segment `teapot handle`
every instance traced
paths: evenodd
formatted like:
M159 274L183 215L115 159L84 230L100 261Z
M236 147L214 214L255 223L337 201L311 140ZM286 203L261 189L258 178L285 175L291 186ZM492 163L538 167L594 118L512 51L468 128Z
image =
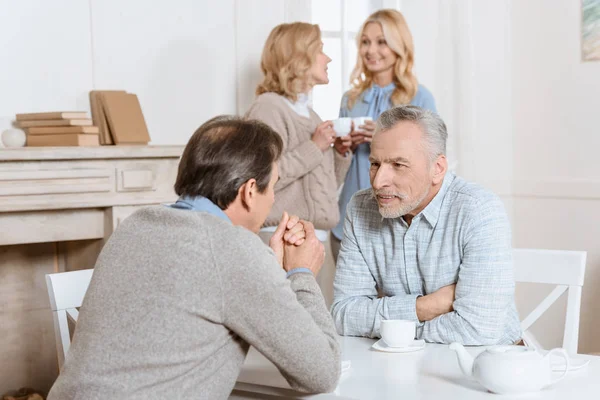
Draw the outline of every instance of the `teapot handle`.
M565 349L561 348L557 348L550 350L548 354L547 355L548 358L550 363L550 367L552 368L552 364L551 357L552 353L559 353L565 360L565 369L561 376L553 380L550 384L551 385L552 385L562 380L567 374L569 370L570 365L569 364L569 358L568 354Z

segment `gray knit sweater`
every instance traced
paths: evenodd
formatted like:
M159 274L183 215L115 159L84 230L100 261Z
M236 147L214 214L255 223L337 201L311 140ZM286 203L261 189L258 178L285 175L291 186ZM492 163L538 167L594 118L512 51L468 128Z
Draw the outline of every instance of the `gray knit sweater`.
M49 400L87 399L226 399L233 388L250 344L256 348L275 364L294 389L307 392L324 392L334 390L340 374L340 351L334 326L318 286L311 274L295 274L288 279L269 248L253 233L207 213L172 209L158 206L140 210L125 220L111 237L99 256L91 283L82 306L73 342L60 375L48 396Z
M283 211L287 211L313 223L316 229L328 230L336 226L340 218L337 192L344 180L351 161L351 155L343 156L331 147L323 153L311 139L317 127L322 121L314 111L310 109L310 118L300 116L288 105L283 97L275 93L265 93L257 97L246 114L247 118L261 120L275 130L283 138L284 150L278 165L280 178L275 187L275 202L264 226L274 226L278 224Z

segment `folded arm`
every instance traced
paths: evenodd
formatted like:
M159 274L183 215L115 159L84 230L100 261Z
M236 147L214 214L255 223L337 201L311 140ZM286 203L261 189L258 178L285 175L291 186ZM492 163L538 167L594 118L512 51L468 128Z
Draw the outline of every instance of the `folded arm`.
M514 301L514 282L510 228L508 220L499 199L494 199L478 205L466 228L463 258L459 270L453 307L454 311L441 315L423 324L421 337L430 342L447 343L456 341L468 345L487 345L498 344L505 332L507 316Z
M350 166L352 158L352 153L348 151L348 154L343 155L334 150L334 168L336 179L338 189L345 181L347 172Z

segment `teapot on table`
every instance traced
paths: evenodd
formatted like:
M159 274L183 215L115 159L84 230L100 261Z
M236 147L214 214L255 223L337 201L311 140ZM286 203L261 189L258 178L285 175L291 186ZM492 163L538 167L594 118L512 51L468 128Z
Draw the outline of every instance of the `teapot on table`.
M560 348L553 349L544 356L532 348L524 346L495 346L488 348L476 357L471 356L460 343L452 343L449 348L456 352L460 368L465 375L472 377L491 392L499 394L515 394L536 392L559 381L565 377L569 368L569 360L568 355L564 349ZM551 355L556 353L564 357L566 364L564 373L556 379L552 380L552 372Z

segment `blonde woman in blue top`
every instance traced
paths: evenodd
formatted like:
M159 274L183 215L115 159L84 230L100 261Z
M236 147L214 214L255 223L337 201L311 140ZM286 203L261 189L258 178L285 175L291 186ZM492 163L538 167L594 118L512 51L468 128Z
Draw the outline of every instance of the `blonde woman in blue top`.
M413 72L414 56L414 49L412 36L402 14L396 10L384 9L373 13L363 24L357 38L358 54L356 64L351 76L352 89L345 93L341 101L340 117L371 117L374 121L366 121L364 125L358 126L353 125L351 149L354 153L339 200L340 221L331 233L331 242L333 254L336 259L343 236L343 228L347 205L355 192L370 187L369 168L370 144L375 127L374 122L382 112L397 105L411 104L436 112L435 101L430 91L419 84Z

